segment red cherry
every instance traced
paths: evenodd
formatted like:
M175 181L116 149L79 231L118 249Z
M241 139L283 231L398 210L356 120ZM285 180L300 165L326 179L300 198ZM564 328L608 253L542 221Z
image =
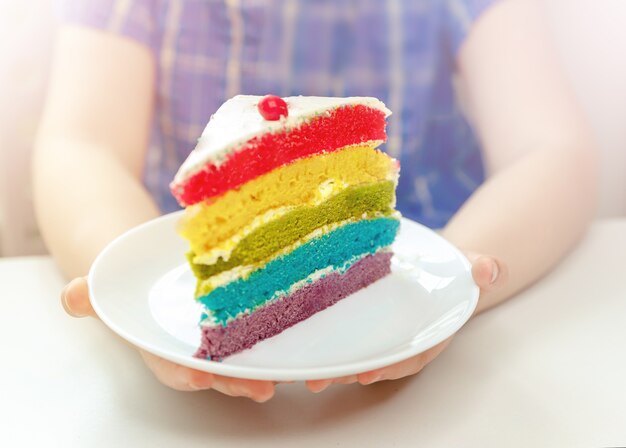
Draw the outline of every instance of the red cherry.
M281 116L288 117L288 108L286 102L281 98L277 96L273 95L265 95L259 102L257 106L259 112L265 120L271 121L275 121L279 120Z

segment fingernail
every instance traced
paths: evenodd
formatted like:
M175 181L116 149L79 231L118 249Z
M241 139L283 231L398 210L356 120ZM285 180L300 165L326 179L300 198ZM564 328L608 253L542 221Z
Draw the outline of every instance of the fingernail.
M497 279L499 274L499 267L497 262L493 261L492 264L492 274L490 284L494 284Z
M204 382L196 382L194 383L190 383L189 385L190 389L194 390L195 391L206 390L211 389L212 383L211 385L212 382L208 384Z
M85 317L88 315L84 313L79 313L74 310L71 305L69 301L69 292L73 284L80 279L74 279L65 286L61 292L61 303L63 307L67 314L73 317L80 318Z
M250 397L251 399L257 403L263 403L268 401L272 398L274 394L272 392L271 394L264 396L258 396Z
M251 390L249 390L246 386L240 385L230 385L229 388L230 393L234 396L241 397L252 398L253 394Z
M66 298L66 294L69 286L69 284L68 284L64 286L60 294L61 303L66 312L70 312L68 310Z
M323 391L329 387L332 383L331 381L325 381L327 382L323 383L322 387L318 389L313 391L315 393L319 393Z
M69 289L70 285L69 282L63 289L61 292L61 303L63 308L66 313L72 317L83 317L72 310L68 302L68 295L67 293Z

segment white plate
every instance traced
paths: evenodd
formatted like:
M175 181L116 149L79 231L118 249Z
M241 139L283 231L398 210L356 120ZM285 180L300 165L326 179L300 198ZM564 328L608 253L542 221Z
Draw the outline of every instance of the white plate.
M197 359L192 356L199 344L200 333L197 326L201 310L193 299L194 280L183 256L188 244L175 233L175 225L181 211L154 220L133 229L112 242L97 258L90 271L89 282L93 306L102 321L123 338L147 351L180 364L200 370L233 377L282 381L331 378L363 372L403 360L426 350L452 335L468 320L476 306L479 292L472 279L470 263L456 248L428 228L406 219L402 220L399 235L394 245L392 274L278 335L259 343L252 348L219 362Z

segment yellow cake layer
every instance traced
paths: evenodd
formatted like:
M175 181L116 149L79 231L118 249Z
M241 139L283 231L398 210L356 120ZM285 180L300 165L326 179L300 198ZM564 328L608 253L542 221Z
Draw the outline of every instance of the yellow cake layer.
M191 250L198 256L208 252L240 231L254 221L257 216L264 215L267 220L276 219L271 210L282 209L277 215L285 214L285 208L304 205L314 205L350 186L386 180L396 180L398 173L396 162L380 151L369 145L359 145L317 156L301 159L291 164L280 167L247 183L236 190L231 190L211 203L199 203L187 208L179 227L179 234L190 242Z

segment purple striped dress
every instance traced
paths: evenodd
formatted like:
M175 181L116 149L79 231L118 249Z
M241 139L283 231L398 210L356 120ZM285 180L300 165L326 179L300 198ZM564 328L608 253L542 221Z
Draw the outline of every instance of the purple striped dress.
M178 208L167 187L179 166L193 148L211 114L228 98L238 93L253 94L344 96L374 96L382 99L394 113L388 124L389 140L384 149L402 162L402 173L398 191L398 207L404 215L433 227L442 227L483 180L484 174L479 142L458 106L453 85L456 56L473 23L494 0L84 0L59 0L59 15L65 23L95 28L128 37L145 45L154 55L157 69L156 108L152 125L152 138L147 154L144 183L165 213Z

